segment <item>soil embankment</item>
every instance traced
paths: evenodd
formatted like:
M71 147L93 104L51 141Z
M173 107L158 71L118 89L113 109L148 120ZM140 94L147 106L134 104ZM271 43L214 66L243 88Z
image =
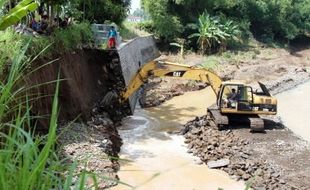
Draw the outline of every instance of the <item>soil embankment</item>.
M30 75L26 83L30 86L42 84L40 87L33 89L34 93L41 97L33 105L34 112L38 115L49 115L51 111L52 96L55 90L55 82L50 82L57 80L58 74L61 80L60 85L60 95L59 93L60 108L59 121L65 121L72 120L79 117L85 120L89 119L92 114L93 108L100 106L100 102L103 96L111 89L118 91L122 91L125 86L124 80L121 74L121 69L117 52L92 49L82 49L55 56L55 60L40 59L35 62L32 67L36 68L50 61L54 61L50 64L44 66ZM121 118L121 114L113 109L105 109L114 120ZM40 119L39 121L42 125L42 127L47 126L49 120ZM126 106L124 106L122 110L126 110Z

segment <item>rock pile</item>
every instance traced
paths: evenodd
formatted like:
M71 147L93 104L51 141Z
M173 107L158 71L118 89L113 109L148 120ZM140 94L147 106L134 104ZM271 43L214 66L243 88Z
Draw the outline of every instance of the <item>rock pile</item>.
M270 163L266 163L262 160L247 146L250 142L239 138L235 136L233 131L227 130L220 131L216 128L210 125L206 116L203 116L187 123L181 132L185 137L185 141L188 145L188 152L200 158L202 162L207 163L211 161L216 161L222 159L229 159L229 165L220 168L229 174L234 180L243 180L247 182L255 189L291 189L281 177L279 171L275 171Z
M83 171L91 172L96 174L99 189L107 188L116 185L118 180L117 173L119 166L117 159L117 155L120 150L121 140L114 124L107 113L103 112L104 113L93 115L92 119L85 124L80 123L64 124L59 128L59 134L58 142L61 146L62 153L61 153L64 158L68 159L69 164L77 160L77 166L75 173L77 174ZM86 186L90 187L94 185L94 181L90 178L86 180Z

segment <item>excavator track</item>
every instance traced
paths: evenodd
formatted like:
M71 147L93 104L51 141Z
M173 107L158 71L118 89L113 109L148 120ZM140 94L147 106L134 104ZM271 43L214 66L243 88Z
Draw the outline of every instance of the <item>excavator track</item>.
M207 109L207 114L208 118L212 125L216 126L219 130L223 129L226 126L237 126L235 125L251 127L250 128L252 133L253 132L263 132L264 130L264 120L257 115L242 115L238 114L232 115L223 115L220 111L216 105L213 105Z
M225 126L229 125L229 119L227 115L222 115L220 112L220 111L216 105L215 104L211 106L207 109L207 113L208 117L219 130L223 129Z
M257 118L253 117L254 118L249 118L250 122L251 133L252 132L263 132L265 131L264 128L265 130L264 125L264 120L262 118L258 117Z

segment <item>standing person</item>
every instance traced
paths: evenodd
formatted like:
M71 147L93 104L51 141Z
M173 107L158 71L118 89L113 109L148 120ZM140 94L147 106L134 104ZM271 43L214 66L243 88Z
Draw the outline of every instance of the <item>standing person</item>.
M114 26L111 26L110 30L108 34L108 47L111 48L116 48L116 43L117 33Z

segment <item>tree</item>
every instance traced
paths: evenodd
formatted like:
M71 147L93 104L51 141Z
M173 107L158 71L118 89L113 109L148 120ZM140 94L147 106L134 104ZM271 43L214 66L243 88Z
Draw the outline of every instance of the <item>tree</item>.
M228 44L231 43L235 42L240 40L241 36L241 32L238 25L234 22L232 20L228 19L227 18L222 16L220 20L220 28L219 28L223 33L224 38L220 38L220 47L221 51L226 50Z
M129 10L130 4L130 0L78 0L77 5L77 9L84 14L82 18L88 20L91 22L103 23L108 20L113 22L117 24L121 24L122 21L127 17Z
M170 40L171 40L176 36L180 35L183 31L183 27L179 18L179 17L173 15L169 12L168 7L169 1L167 0L150 0L146 1L143 1L142 5L147 11L150 15L154 24L155 28L155 32L158 36L162 37L165 41Z
M207 12L204 12L204 13L200 15L198 20L198 24L194 24L194 28L195 28L199 31L195 33L194 33L189 36L189 38L193 38L198 37L197 43L199 44L199 47L202 52L206 52L211 50L213 48L218 48L218 46L221 50L225 50L229 41L235 41L239 40L240 36L240 33L239 26L237 25L231 20L224 17L214 17L210 16Z
M160 36L166 36L167 23L171 31L169 36L174 35L173 38L184 37L193 32L186 28L187 25L196 21L200 14L206 10L211 16L219 16L223 15L231 20L237 21L241 25L245 25L241 27L245 30L249 29L258 39L263 39L268 38L272 40L275 39L285 39L290 40L295 38L298 36L310 31L310 0L228 0L142 0L142 6L150 15L154 23L155 32ZM242 32L247 33L247 31Z

